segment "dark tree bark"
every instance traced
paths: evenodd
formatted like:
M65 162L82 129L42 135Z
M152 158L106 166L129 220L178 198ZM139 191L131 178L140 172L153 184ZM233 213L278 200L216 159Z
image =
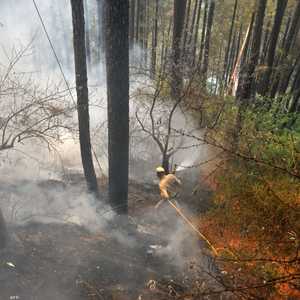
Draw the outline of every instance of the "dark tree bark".
M250 58L248 63L247 63L245 75L239 84L238 92L237 97L239 102L247 105L252 95L255 94L255 89L254 85L255 77L255 70L258 63L260 51L262 32L263 25L266 7L267 0L256 0L256 15L254 27L253 32L253 42L252 47L250 53Z
M98 35L97 39L98 55L98 61L102 60L101 59L101 54L104 54L105 52L105 37L104 39L105 31L104 33L105 27L105 1L103 0L97 0L97 23L98 31L97 29Z
M189 51L188 50L189 54L191 51L191 47L192 41L194 34L196 18L197 13L198 3L200 1L196 0L195 1L193 12L190 28L190 32L188 38L187 46Z
M262 41L262 47L259 64L262 65L264 65L267 54L268 49L270 40L270 33L271 21L269 20L264 31Z
M187 4L185 18L184 27L183 40L183 44L182 48L183 53L185 53L187 41L188 40L189 28L189 22L191 7L191 0L187 0Z
M85 30L86 48L86 55L87 59L88 67L91 68L91 53L90 36L89 18L88 11L87 0L84 0L84 4L85 18Z
M299 31L300 25L300 1L298 1L298 2L295 9L288 34L286 40L282 57L281 61L286 64L286 68L285 66L281 71L281 76L278 91L279 95L283 95L285 92L289 84L289 80L288 75L291 70L293 66L291 66L291 60L289 60L288 56L292 47L296 37Z
M152 79L155 78L156 70L157 50L158 34L158 18L159 4L159 0L155 0L155 10L154 25L152 31L152 42L151 61L151 77Z
M136 10L136 14L135 31L135 41L137 45L139 41L140 36L139 38L140 28L140 15L141 1L143 0L137 0L136 5L137 6Z
M267 69L265 73L264 73L261 81L261 85L260 94L264 96L266 95L269 89L270 80L272 75L272 70L275 58L276 49L281 27L282 22L284 14L287 4L288 0L277 0L277 5L275 17L270 39L267 55L266 60L267 65Z
M148 46L149 42L150 24L150 11L149 0L145 0L145 19L144 36L144 46L143 44L144 52L144 64L146 69L148 69Z
M195 31L193 40L192 45L192 66L195 66L196 58L197 43L198 39L199 31L200 22L201 10L202 4L202 0L199 0L198 10L197 14L197 18L195 27Z
M172 51L172 76L171 89L172 97L177 100L180 96L181 91L182 87L182 71L181 58L182 50L181 46L185 16L186 6L186 0L174 0L173 32Z
M72 13L73 31L74 56L75 62L76 83L77 101L77 106L79 125L79 136L82 162L85 176L89 192L93 193L97 197L99 196L96 176L93 163L90 138L89 113L88 87L87 82L87 71L86 58L85 37L84 14L83 0L71 0Z
M199 66L203 67L202 66L203 58L203 54L205 42L206 29L207 21L208 4L208 0L204 0L205 4L204 13L202 29L201 40L199 56Z
M134 43L135 27L135 12L136 4L135 6L136 0L131 0L130 3L130 18L129 35L129 47L132 48L133 48Z
M282 54L279 56L277 66L278 69L282 64L282 68L275 74L274 79L272 84L272 88L270 93L270 97L274 98L276 95L278 91L282 91L283 81L285 81L288 73L289 73L289 69L287 60L291 47L299 29L300 11L300 1L298 1L289 25L287 28L286 32L286 36L284 36L283 40L284 42L282 48Z
M297 67L296 66L295 76L291 90L292 97L291 100L289 107L289 112L291 113L300 112L300 59L299 59Z
M0 250L4 249L6 245L7 235L6 225L5 222L1 209L0 210Z
M139 36L138 43L142 50L144 50L145 29L145 17L146 5L146 0L139 0L139 15L136 17L140 20L138 21L139 27L137 27L137 29L139 32Z
M213 24L214 13L215 7L215 2L216 1L212 0L210 4L210 5L208 13L207 24L205 37L204 52L203 62L202 69L202 78L203 82L202 82L204 89L206 86L207 80L207 76L209 61L209 57L210 43L211 35Z
M107 19L106 40L107 49L106 54L107 86L108 108L108 143L109 165L109 198L111 203L119 214L127 214L128 210L128 171L129 149L129 44L128 40L129 22L129 0L108 0L106 10Z
M237 8L238 0L235 0L235 2L232 19L231 21L231 25L230 27L228 40L226 49L225 54L223 70L223 78L224 86L225 86L227 81L228 75L229 58L230 50L233 44L232 37L235 21Z

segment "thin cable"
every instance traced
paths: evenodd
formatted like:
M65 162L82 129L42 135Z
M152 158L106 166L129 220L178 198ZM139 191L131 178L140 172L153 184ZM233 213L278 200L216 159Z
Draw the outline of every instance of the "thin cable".
M48 33L41 15L36 3L35 0L32 0L37 13L44 31L49 43L56 60L57 63L66 85L69 92L74 105L76 105L76 102L72 94L70 87L63 70L59 59L57 55L52 42Z

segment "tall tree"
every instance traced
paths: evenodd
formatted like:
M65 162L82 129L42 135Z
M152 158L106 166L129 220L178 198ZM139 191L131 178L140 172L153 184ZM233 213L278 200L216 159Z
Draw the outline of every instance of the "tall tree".
M196 20L195 31L192 43L192 66L194 66L195 65L196 57L197 44L199 32L200 21L201 11L202 4L202 0L199 0L198 7L197 17Z
M285 64L286 68L285 66L281 71L281 76L278 88L278 91L279 95L283 95L285 92L288 86L289 82L289 77L288 75L291 71L293 67L291 64L291 60L289 59L289 55L290 51L292 48L299 31L300 27L300 1L297 1L296 8L295 8L291 24L284 47L281 61Z
M185 17L186 5L186 0L174 0L173 26L173 30L172 53L172 73L171 92L174 99L178 99L180 95L182 87L182 64L181 66L182 42L183 30Z
M202 66L203 56L204 47L205 41L206 28L207 22L208 4L208 0L202 0L205 2L204 13L202 26L201 41L200 45L199 60L199 65Z
M207 76L209 61L209 55L210 45L211 35L213 24L214 13L215 7L215 2L216 1L212 0L211 1L208 13L206 30L204 48L204 53L202 69L202 75L203 81L202 83L205 88L206 86L207 80Z
M272 73L272 69L274 64L276 49L277 44L280 32L280 30L284 14L287 4L288 0L277 0L277 5L275 17L268 48L266 61L267 65L267 68L265 72L262 77L260 85L260 91L261 95L266 95L267 91L268 93L269 85Z
M108 143L109 165L109 198L111 203L118 213L123 214L127 214L128 208L128 171L129 149L129 43L128 39L129 27L129 0L107 0L106 9L106 47L107 45L106 56L107 84L108 110Z
M71 0L72 13L73 33L74 54L75 64L76 82L77 102L77 106L79 125L79 136L82 162L85 176L88 188L88 190L96 196L99 196L96 176L93 163L90 137L89 114L89 104L88 95L87 74L86 52L85 41L85 32L84 11L83 0Z
M1 207L0 210L0 250L4 249L6 245L7 233L6 226L3 214L2 215Z
M289 105L289 112L293 113L298 112L300 112L300 60L298 57L298 64L295 71L295 75L293 83L291 90L292 97L290 102Z
M255 78L255 70L259 60L260 49L261 45L262 30L263 26L266 7L267 0L256 0L256 13L255 22L252 35L253 39L252 42L252 46L249 53L249 60L246 64L246 70L244 75L239 82L239 86L237 92L237 97L239 102L244 104L248 103L251 97L255 92L254 82Z
M135 18L136 0L131 0L130 3L130 18L129 35L129 42L130 48L133 48L134 43L135 27Z
M84 4L85 18L85 30L86 48L86 55L89 68L91 68L91 51L90 34L89 17L88 9L87 0L84 0Z
M226 48L224 61L223 72L223 81L225 86L227 81L228 77L229 67L230 66L229 62L229 58L230 50L233 45L233 41L232 38L235 21L235 20L237 9L238 0L235 0L235 4L234 6L233 13L231 21L231 27L230 25L229 35Z
M158 18L159 4L159 0L155 0L155 12L154 23L152 31L152 41L151 60L151 77L153 78L155 77L156 69L157 52L158 34Z
M104 7L105 5L105 1L103 0L96 0L97 6L97 30L98 28L97 33L98 33L97 40L98 61L102 60L101 59L101 54L105 52L105 41L104 37L105 19L105 15L104 11L105 11Z

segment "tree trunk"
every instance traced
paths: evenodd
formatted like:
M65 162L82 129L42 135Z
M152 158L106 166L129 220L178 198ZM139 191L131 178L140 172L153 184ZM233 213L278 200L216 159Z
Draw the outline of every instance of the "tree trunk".
M226 85L226 84L228 76L229 57L230 51L231 48L233 43L232 38L233 31L235 22L237 8L238 0L235 0L235 3L231 23L228 40L226 49L225 54L223 70L223 83L225 87Z
M180 96L182 88L182 71L181 58L182 50L181 46L185 16L186 6L186 0L174 0L173 34L172 49L172 76L171 89L172 97L177 100Z
M105 52L104 30L105 26L104 27L105 20L104 9L105 1L103 0L97 0L97 23L98 31L97 29L98 34L97 38L97 42L98 62L102 61L101 60L101 54Z
M106 44L107 48L106 55L107 83L108 111L108 144L109 166L109 197L111 204L119 214L127 214L128 210L128 171L129 149L129 44L128 40L129 22L129 0L108 0L106 10L107 21L106 36Z
M139 41L139 36L140 20L140 13L141 1L143 0L137 0L136 5L137 6L136 10L136 14L135 31L135 41L137 45Z
M139 27L136 29L139 30L139 36L138 43L142 50L144 50L144 46L145 32L145 11L146 9L145 4L146 0L139 0L139 17L138 15L139 23Z
M202 78L203 82L202 83L204 88L206 88L207 80L207 76L209 61L209 57L210 43L211 35L213 24L214 13L215 7L215 2L216 1L212 0L210 5L208 13L207 26L205 38L204 51L204 55L202 69Z
M293 15L291 26L289 30L284 49L282 61L285 62L287 67L282 69L281 73L281 77L278 91L279 95L283 95L285 92L289 84L289 79L288 75L291 70L293 66L291 66L291 60L289 60L288 56L295 40L298 34L300 26L300 1L298 1L296 8Z
M0 251L5 248L7 239L7 231L5 221L0 207Z
M201 40L199 56L199 67L201 66L202 68L203 57L203 53L205 41L206 28L208 7L208 0L204 0L205 2L204 14L203 21L202 29Z
M129 45L130 49L132 49L134 44L135 25L135 4L136 0L131 0L130 3L130 23L129 30Z
M149 35L150 29L149 31L150 25L150 9L149 0L145 0L145 19L144 36L144 47L143 45L144 51L144 64L146 69L148 69L148 49Z
M87 0L84 0L84 4L85 18L85 29L86 47L86 54L88 66L91 70L91 49L90 40L90 36L89 29L90 31L89 24L89 16L88 11Z
M195 66L196 58L197 43L198 39L199 32L200 18L201 14L202 0L199 0L198 10L197 14L197 18L196 22L195 29L194 37L192 45L192 66Z
M187 44L188 49L188 53L192 53L191 52L190 46L191 48L192 41L194 34L193 34L195 29L196 15L198 10L197 9L199 0L195 0L194 8L193 12L192 19L190 27L189 36Z
M187 4L185 18L184 26L183 41L182 49L183 53L185 53L186 47L189 31L189 22L191 7L191 0L187 0Z
M292 95L291 101L289 107L289 112L292 113L300 112L300 63L299 61L296 70L296 72L293 84L291 91Z
M300 1L298 1L288 30L286 38L284 39L285 43L284 42L283 48L282 55L280 56L278 65L286 63L288 66L290 62L286 62L293 43L298 31L299 31L300 11ZM279 72L281 73L277 72L277 73L274 80L271 92L271 97L275 97L277 93L277 90L281 95L283 91L282 88L284 86L287 75L289 72L289 67L285 67Z
M79 135L81 154L82 162L85 176L89 192L90 192L99 197L97 181L92 158L90 137L89 114L89 106L88 93L87 76L86 53L85 42L84 9L82 0L71 0L72 13L73 31L74 56L75 62L76 83L77 101L77 107L79 123Z
M261 86L260 90L260 94L264 96L267 94L269 87L270 80L272 75L272 70L275 58L276 48L280 32L280 30L284 14L287 4L288 0L277 0L277 4L276 13L272 30L266 59L267 61L267 69L265 73L263 75L260 86Z
M263 25L266 7L267 0L257 0L256 5L256 16L255 23L253 31L253 42L252 47L250 53L250 58L248 64L247 62L246 70L244 78L242 78L241 83L241 87L239 83L238 101L246 105L248 104L251 97L255 92L254 82L255 80L255 69L258 63L260 51L262 32Z
M157 51L158 32L158 14L159 4L159 0L156 0L155 3L155 13L154 24L152 32L152 42L151 61L151 78L153 79L155 78L156 70Z

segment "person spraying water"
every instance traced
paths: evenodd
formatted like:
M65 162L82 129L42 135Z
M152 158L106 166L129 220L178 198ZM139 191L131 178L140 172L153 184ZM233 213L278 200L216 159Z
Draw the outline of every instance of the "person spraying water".
M217 250L211 243L185 215L182 211L178 204L174 199L178 196L179 189L182 185L181 181L173 174L167 174L163 167L160 166L156 168L156 173L159 180L159 188L161 200L156 204L155 208L158 209L161 204L167 201L170 205L192 230L199 235L199 237L205 241L211 250L214 256L218 256Z

